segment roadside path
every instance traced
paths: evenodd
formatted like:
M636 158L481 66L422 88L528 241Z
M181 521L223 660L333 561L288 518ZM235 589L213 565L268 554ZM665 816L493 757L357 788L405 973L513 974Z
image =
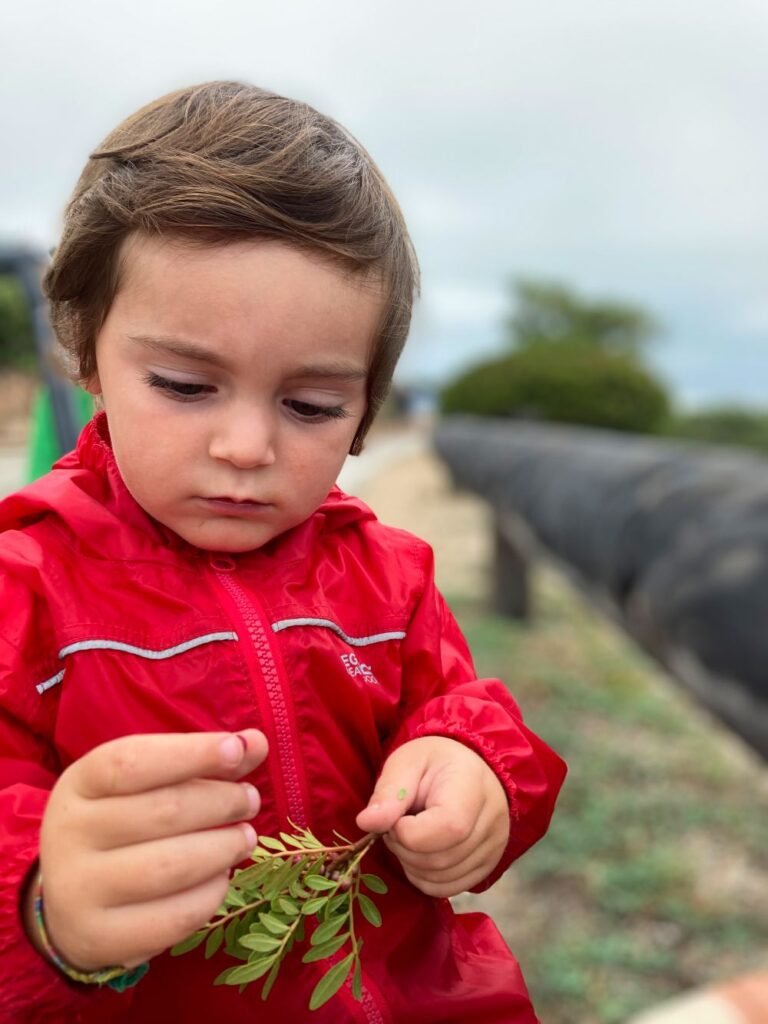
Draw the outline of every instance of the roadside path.
M0 449L0 496L3 496L20 487L25 481L27 462L26 450L22 447L15 445L2 445Z

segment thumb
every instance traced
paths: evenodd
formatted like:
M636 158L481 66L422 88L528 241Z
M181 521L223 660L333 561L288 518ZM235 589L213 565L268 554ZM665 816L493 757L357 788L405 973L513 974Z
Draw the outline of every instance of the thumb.
M362 831L383 834L389 831L403 815L407 813L415 803L424 771L424 759L414 755L407 745L395 751L385 762L373 793L366 808L357 816L356 823Z

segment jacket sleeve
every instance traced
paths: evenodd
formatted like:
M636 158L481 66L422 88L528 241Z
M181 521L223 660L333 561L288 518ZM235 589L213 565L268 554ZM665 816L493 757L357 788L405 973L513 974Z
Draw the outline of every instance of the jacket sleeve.
M106 1008L118 994L111 991L73 984L39 955L26 936L21 919L20 898L24 885L37 862L40 826L47 800L59 771L52 741L55 699L52 693L39 693L37 688L56 668L48 648L51 638L45 624L45 610L36 595L0 568L0 857L3 867L0 877L0 1020L13 1024L49 1024L80 1020L110 1020ZM97 1012L78 1016L86 1008Z
M477 679L470 651L460 629L434 583L432 553L428 547L420 557L423 588L403 643L404 718L387 752L415 738L438 735L456 739L476 751L494 771L507 793L511 819L509 843L493 873L471 891L479 892L491 886L509 865L545 834L567 769L563 761L524 724L520 709L504 684L496 679Z

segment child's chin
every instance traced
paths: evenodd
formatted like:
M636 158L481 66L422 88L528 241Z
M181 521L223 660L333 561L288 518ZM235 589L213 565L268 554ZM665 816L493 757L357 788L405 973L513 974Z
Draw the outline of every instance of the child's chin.
M251 524L229 522L224 524L202 524L197 527L175 530L181 538L193 546L213 553L230 554L239 554L258 549L272 539L274 531L268 529L255 527Z

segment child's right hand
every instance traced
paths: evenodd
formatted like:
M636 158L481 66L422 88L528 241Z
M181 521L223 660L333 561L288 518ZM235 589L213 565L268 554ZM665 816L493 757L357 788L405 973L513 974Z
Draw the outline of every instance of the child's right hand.
M64 771L51 793L41 829L40 862L44 882L45 920L51 943L68 963L86 972L110 965L136 966L186 937L210 919L225 897L231 868L253 851L257 834L247 822L257 814L261 803L255 787L237 782L265 759L268 747L263 734L250 728L241 734L211 733L135 735L118 739L95 748Z

